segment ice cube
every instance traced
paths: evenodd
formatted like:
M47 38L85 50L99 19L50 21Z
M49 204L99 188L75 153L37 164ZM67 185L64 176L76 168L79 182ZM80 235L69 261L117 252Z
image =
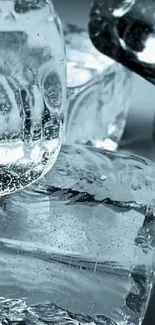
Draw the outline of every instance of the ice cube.
M138 320L143 317L147 303L153 278L152 274L153 266L155 227L154 209L155 167L153 163L136 156L112 153L83 145L73 146L63 146L59 157L54 168L46 175L44 183L36 185L36 190L32 187L15 195L1 199L0 224L0 295L12 299L25 297L27 304L42 304L49 302L76 315L88 315L95 319L96 315L100 315L98 319L111 319L115 325L122 324L128 319L128 323L136 325ZM112 324L107 321L105 324Z
M133 71L140 75L155 85L155 54L154 56L155 48L155 4L153 0L148 0L146 6L146 0L107 0L109 1L101 0L94 0L90 13L90 17L88 27L89 31L89 35L95 47L102 53L119 62L132 71Z
M63 117L66 100L66 59L64 47L63 31L58 17L55 11L51 0L47 2L42 0L32 1L17 0L17 1L7 0L9 1L0 1L0 196L9 194L27 186L45 174L52 167L56 160L60 149L62 138Z
M65 141L68 143L85 143L111 150L115 150L116 149L122 135L126 122L127 115L130 105L131 75L124 67L105 56L96 50L89 38L87 31L73 25L68 24L64 28L67 58L67 74L68 96L67 116L65 134Z

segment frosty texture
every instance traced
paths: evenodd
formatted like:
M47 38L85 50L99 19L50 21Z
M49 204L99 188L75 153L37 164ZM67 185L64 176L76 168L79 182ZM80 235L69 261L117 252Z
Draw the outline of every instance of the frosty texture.
M3 299L0 303L0 321L4 323L9 319L11 324L20 319L28 325L38 323L38 319L50 324L59 320L58 324L70 324L139 325L143 319L150 293L153 279L153 263L155 239L154 193L155 187L154 164L139 157L122 154L115 154L83 146L63 146L59 157L54 168L46 175L44 183L38 184L37 191L32 187L15 195L1 198L0 225L0 293ZM18 299L17 304L14 299Z

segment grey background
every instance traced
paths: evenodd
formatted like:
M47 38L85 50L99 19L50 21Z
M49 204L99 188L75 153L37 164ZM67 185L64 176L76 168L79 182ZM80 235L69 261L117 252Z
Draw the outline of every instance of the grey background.
M124 134L123 140L121 145L120 150L125 150L129 151L133 153L139 154L149 158L155 161L155 142L153 139L153 131L155 111L155 87L140 77L133 74L133 80L131 100L131 108L128 116L127 125ZM59 14L61 20L64 22L78 23L80 26L87 27L87 25L89 14L89 10L92 0L53 0L56 9ZM148 311L146 317L144 321L144 325L155 325L155 289L149 305Z

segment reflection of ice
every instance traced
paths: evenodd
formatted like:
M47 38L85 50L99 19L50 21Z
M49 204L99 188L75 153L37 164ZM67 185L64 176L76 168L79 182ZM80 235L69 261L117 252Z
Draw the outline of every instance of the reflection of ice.
M15 95L13 90L10 86L8 81L7 80L4 75L0 74L0 90L1 94L0 99L0 136L6 132L14 133L18 133L20 129L21 121L22 117L20 116L20 112L18 103L16 102Z
M116 0L115 8L114 8L112 13L113 15L113 16L117 17L121 17L131 10L132 6L134 5L136 0L118 0L117 2Z
M19 143L11 143L7 145L0 145L0 163L1 165L5 165L15 163L19 161L19 160L24 158L24 154L23 145L22 141L21 143L17 142Z
M82 85L88 82L92 79L92 73L88 70L89 69L79 68L76 63L72 62L68 62L67 67L67 83L69 88L75 87L79 87L79 85Z
M151 64L155 64L155 58L154 54L155 44L155 35L151 35L150 38L149 36L145 43L145 46L142 52L137 53L137 57L140 61L145 62Z

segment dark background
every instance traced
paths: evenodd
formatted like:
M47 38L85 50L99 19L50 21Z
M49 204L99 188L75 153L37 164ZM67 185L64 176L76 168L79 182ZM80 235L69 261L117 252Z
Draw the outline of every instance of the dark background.
M124 135L124 139L122 144L119 150L125 150L129 151L133 153L139 154L149 158L155 161L155 142L153 139L153 132L155 113L155 87L144 80L140 76L133 75L133 80L131 102L131 109L129 113L126 129ZM89 14L89 10L92 0L53 0L56 9L59 14L60 18L63 22L68 22L80 24L80 26L87 27L88 20ZM155 325L155 290L153 290L153 293L143 325Z

